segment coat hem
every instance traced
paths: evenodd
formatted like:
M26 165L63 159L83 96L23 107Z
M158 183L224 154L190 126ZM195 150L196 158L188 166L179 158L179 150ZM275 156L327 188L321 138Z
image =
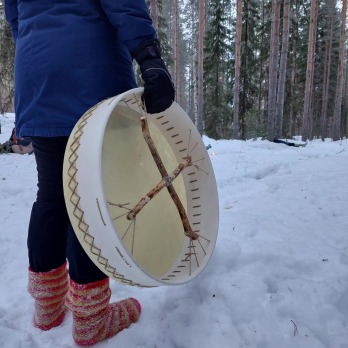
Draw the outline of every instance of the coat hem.
M54 127L50 128L42 127L43 128L37 127L21 127L17 135L17 137L35 137L33 136L42 137L53 137L66 136L70 136L71 133L74 127L75 126L71 126L67 127Z

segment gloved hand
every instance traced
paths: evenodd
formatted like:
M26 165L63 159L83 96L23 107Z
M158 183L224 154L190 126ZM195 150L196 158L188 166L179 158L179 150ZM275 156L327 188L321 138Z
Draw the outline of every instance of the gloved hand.
M161 57L160 43L157 39L153 39L144 42L137 47L133 52L133 56L139 65L142 73L142 77L145 82L144 87L144 96L147 112L151 114L163 112L171 106L175 98L175 92L174 85L171 79L171 77Z

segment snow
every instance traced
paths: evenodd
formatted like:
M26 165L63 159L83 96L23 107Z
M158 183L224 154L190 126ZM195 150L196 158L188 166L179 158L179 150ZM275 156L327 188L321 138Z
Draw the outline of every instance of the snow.
M138 322L114 337L95 345L101 348L121 347L172 348L280 348L348 348L348 218L347 214L348 180L348 141L335 142L314 140L305 148L295 148L263 141L217 141L204 137L205 143L213 145L208 154L217 153L211 157L216 174L220 200L220 224L218 240L211 262L198 278L183 286L139 289L111 282L113 302L128 297L136 297L142 305L143 311ZM60 348L77 347L71 336L72 316L68 314L62 325L44 333L33 326L34 301L26 291L27 279L27 265L26 234L32 204L36 194L36 176L34 155L0 155L0 348ZM4 120L0 142L7 141L13 126L13 114Z

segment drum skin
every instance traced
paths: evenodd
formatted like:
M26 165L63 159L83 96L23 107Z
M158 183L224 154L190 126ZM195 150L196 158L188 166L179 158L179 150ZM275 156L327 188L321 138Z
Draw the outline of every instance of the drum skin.
M168 192L166 187L146 205L137 216L135 222L127 219L126 214L162 179L142 133L141 120L145 113L141 106L142 88L137 88L103 101L85 113L73 129L66 148L63 171L64 194L67 208L72 225L79 241L91 260L108 276L122 283L137 286L147 287L184 284L195 278L206 266L213 252L217 236L218 226L218 199L215 177L209 156L196 128L184 111L175 103L163 113L146 115L149 125L150 133L168 173L172 173L187 156L192 156L192 165L186 168L173 184L184 207L193 230L201 237L193 242L184 235L182 223L176 207Z

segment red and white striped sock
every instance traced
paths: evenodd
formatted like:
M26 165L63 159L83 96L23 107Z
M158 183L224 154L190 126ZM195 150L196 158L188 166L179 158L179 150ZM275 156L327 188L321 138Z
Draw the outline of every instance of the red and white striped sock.
M84 346L89 346L114 335L126 328L132 323L137 321L141 312L141 307L138 301L133 298L129 298L115 303L109 304L111 293L109 286L109 277L104 280L86 284L78 284L70 279L70 287L66 302L68 307L72 313L74 322L73 333L73 337L77 344Z
M67 261L62 266L57 269L47 272L40 273L32 271L29 266L29 276L28 291L35 300L35 308L34 323L35 327L39 328L46 331L61 324L65 316L67 309L65 305L65 300L69 284L68 280Z

